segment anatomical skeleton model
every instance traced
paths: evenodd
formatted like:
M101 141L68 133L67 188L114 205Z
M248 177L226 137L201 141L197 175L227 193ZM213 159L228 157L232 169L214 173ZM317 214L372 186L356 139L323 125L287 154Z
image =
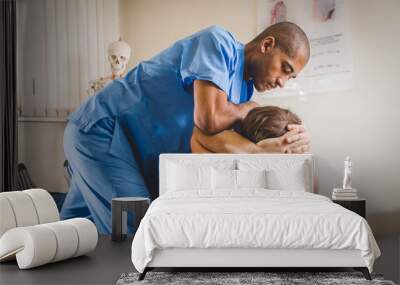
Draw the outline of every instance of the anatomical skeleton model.
M88 97L94 94L98 91L105 87L109 82L117 78L121 78L125 70L131 54L131 49L129 45L125 42L120 39L120 40L114 42L109 45L108 50L108 60L110 64L112 73L110 76L102 77L98 79L89 81L89 87L84 94L81 95L86 98L81 98L82 101Z

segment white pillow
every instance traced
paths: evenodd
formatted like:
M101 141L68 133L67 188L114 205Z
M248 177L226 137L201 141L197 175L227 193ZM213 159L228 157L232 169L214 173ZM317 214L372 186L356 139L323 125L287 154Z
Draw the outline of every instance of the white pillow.
M267 172L264 168L263 170L236 170L237 180L237 187L240 188L267 188Z
M212 168L212 186L213 190L237 190L243 188L267 188L266 170L230 170L218 169Z
M303 166L291 169L279 170L275 170L275 169L267 171L267 179L268 183L267 188L273 190L284 190L297 191L301 191L305 192L307 184L306 183L306 177L304 168L304 164Z
M266 172L267 189L274 190L306 191L310 183L307 178L310 171L306 160L299 159L288 155L284 158L279 158L261 159L263 158L255 159L240 159L238 162L238 166L239 170L243 170L252 171L264 169Z
M226 169L220 169L212 168L212 189L214 190L218 190L222 189L227 190L236 190L237 186L236 175L236 170Z
M169 191L179 191L192 190L211 189L211 167L203 166L187 165L170 162L168 165L167 187Z

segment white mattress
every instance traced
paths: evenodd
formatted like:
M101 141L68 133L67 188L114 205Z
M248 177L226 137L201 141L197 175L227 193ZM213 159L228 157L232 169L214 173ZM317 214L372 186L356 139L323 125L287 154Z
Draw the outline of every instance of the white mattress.
M228 196L215 197L199 196L196 191L185 191L185 194L173 192L164 194L153 202L142 221L134 238L132 246L132 262L140 273L152 259L156 249L179 248L229 248L314 249L355 249L360 251L367 267L372 271L374 260L381 254L366 220L354 213L332 202L326 197L306 192L292 191L277 191L258 189L247 189Z

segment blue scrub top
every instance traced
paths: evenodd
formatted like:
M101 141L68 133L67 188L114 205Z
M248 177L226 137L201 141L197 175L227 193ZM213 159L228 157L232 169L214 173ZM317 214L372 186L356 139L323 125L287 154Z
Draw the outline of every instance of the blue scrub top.
M143 169L145 177L148 168L158 168L158 154L163 153L190 153L190 139L194 125L193 118L194 107L193 88L193 80L206 80L213 83L226 93L230 102L238 104L249 101L253 93L253 82L243 80L244 68L244 45L236 40L229 32L222 28L213 26L177 42L149 60L140 63L123 78L115 80L85 102L69 117L69 121L77 125L82 132L89 132L92 126L101 119L108 118L114 120L115 124L113 137L108 151L126 160L132 159L126 155L128 146L133 148L136 158ZM131 145L127 145L123 135L127 135Z

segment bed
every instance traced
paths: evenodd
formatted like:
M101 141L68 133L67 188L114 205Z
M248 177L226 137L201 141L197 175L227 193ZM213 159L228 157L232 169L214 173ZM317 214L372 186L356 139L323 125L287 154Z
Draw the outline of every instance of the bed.
M313 184L314 162L311 154L294 155L266 154L162 154L160 158L160 196L153 202L139 226L132 244L132 261L136 269L141 273L138 279L143 279L147 271L160 267L233 267L237 268L272 267L351 267L362 271L366 279L370 279L374 261L379 256L380 252L369 226L364 218L334 203L326 197L314 193Z

